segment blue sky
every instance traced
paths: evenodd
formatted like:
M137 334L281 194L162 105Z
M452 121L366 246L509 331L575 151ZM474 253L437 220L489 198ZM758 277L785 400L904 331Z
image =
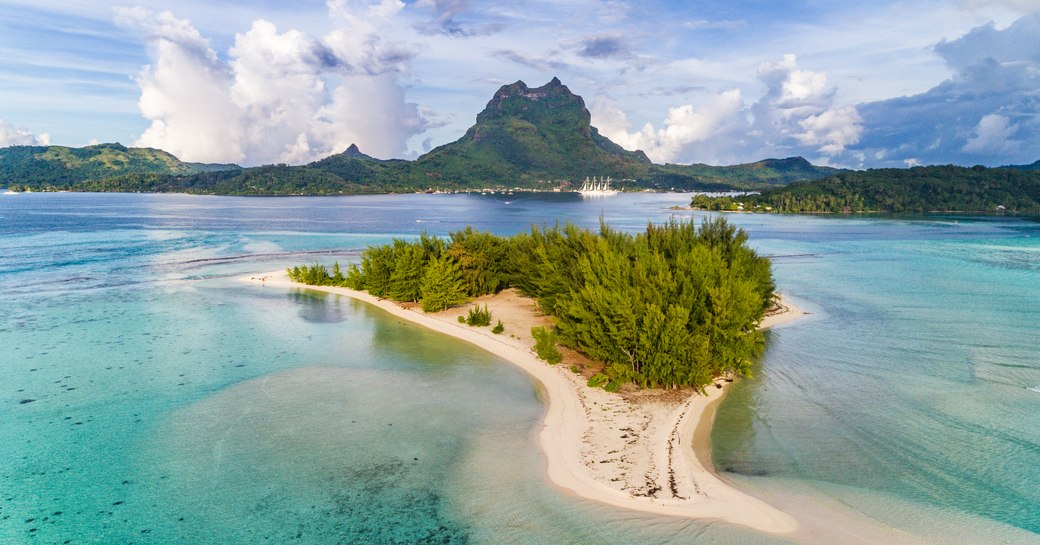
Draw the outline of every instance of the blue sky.
M600 131L628 149L643 149L657 162L729 164L800 154L816 163L857 168L927 164L1020 164L1040 160L1040 0L856 1L778 0L728 1L516 0L508 3L473 0L367 0L214 2L198 0L123 2L72 0L0 0L0 145L43 143L77 146L110 141L162 148L190 161L299 164L344 150L352 142L376 157L411 157L460 137L499 86L520 79L535 87L556 76L585 100Z

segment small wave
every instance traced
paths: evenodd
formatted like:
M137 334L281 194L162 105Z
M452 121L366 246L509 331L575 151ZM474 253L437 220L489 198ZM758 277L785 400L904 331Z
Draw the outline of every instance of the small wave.
M1040 393L1040 386L1035 386L1033 387L1029 387L1025 389L1039 393Z

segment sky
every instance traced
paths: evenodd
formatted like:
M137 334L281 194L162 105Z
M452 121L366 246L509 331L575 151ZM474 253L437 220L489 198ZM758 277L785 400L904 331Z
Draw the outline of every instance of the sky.
M520 80L535 88L556 77L584 99L600 132L629 150L643 149L654 162L733 164L800 155L817 164L851 168L902 167L933 164L988 165L1024 164L1040 160L1040 0L646 0L641 2L618 0L331 0L325 1L221 0L0 0L0 146L49 144L75 146L112 142L165 149L186 161L242 164L305 163L345 150L352 143L378 158L411 158L461 137L500 86Z

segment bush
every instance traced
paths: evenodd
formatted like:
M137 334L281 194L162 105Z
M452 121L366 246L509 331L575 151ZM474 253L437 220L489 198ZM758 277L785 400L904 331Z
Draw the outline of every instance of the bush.
M587 385L590 387L598 387L605 384L610 380L607 376L601 373L598 373L589 378Z
M544 327L533 327L531 332L536 341L534 349L538 357L550 364L556 364L562 362L562 355L557 347L557 334L555 329L548 329Z
M466 321L468 325L477 327L488 326L491 322L491 314L486 305L482 308L478 305L470 309Z
M310 266L298 266L287 269L288 277L293 281L305 284L323 286L332 284L332 279L326 267L316 262Z
M504 239L469 229L451 234L450 242L423 234L418 241L396 240L391 244L366 249L359 263L342 270L336 264L330 270L318 264L289 269L294 280L315 285L344 285L367 291L374 296L408 301L421 300L423 311L436 312L455 306L472 297L509 288L536 299L541 310L554 318L555 329L536 333L538 355L549 362L560 361L557 342L604 364L607 382L638 384L643 387L692 385L700 388L722 373L749 374L752 360L762 352L764 337L756 328L775 290L769 259L758 255L747 243L747 234L717 217L700 225L673 221L658 226L648 225L645 233L634 235L613 230L602 223L597 233L568 224L537 229ZM466 322L472 325L492 325L487 307L474 309ZM517 339L522 332L510 332Z
M504 330L504 326L501 321L500 319L492 330L492 333L497 334L501 334Z

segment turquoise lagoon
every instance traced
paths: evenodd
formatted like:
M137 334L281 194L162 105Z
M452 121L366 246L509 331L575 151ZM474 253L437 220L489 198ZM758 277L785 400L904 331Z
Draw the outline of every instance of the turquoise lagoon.
M534 381L502 360L350 300L307 291L286 291L243 283L238 278L305 262L348 262L367 246L426 231L439 236L468 225L502 234L564 220L595 228L601 216L615 228L638 231L648 222L702 216L668 209L689 199L683 195L627 195L591 201L568 195L432 195L325 198L249 198L111 194L0 195L0 543L662 543L769 544L814 542L812 536L767 536L729 525L627 512L573 497L547 484L536 436L545 403ZM1033 219L952 217L840 218L731 215L761 252L774 256L778 287L812 315L773 332L753 378L738 383L720 408L713 434L714 459L723 477L781 507L821 505L929 543L1040 543L1040 224Z

